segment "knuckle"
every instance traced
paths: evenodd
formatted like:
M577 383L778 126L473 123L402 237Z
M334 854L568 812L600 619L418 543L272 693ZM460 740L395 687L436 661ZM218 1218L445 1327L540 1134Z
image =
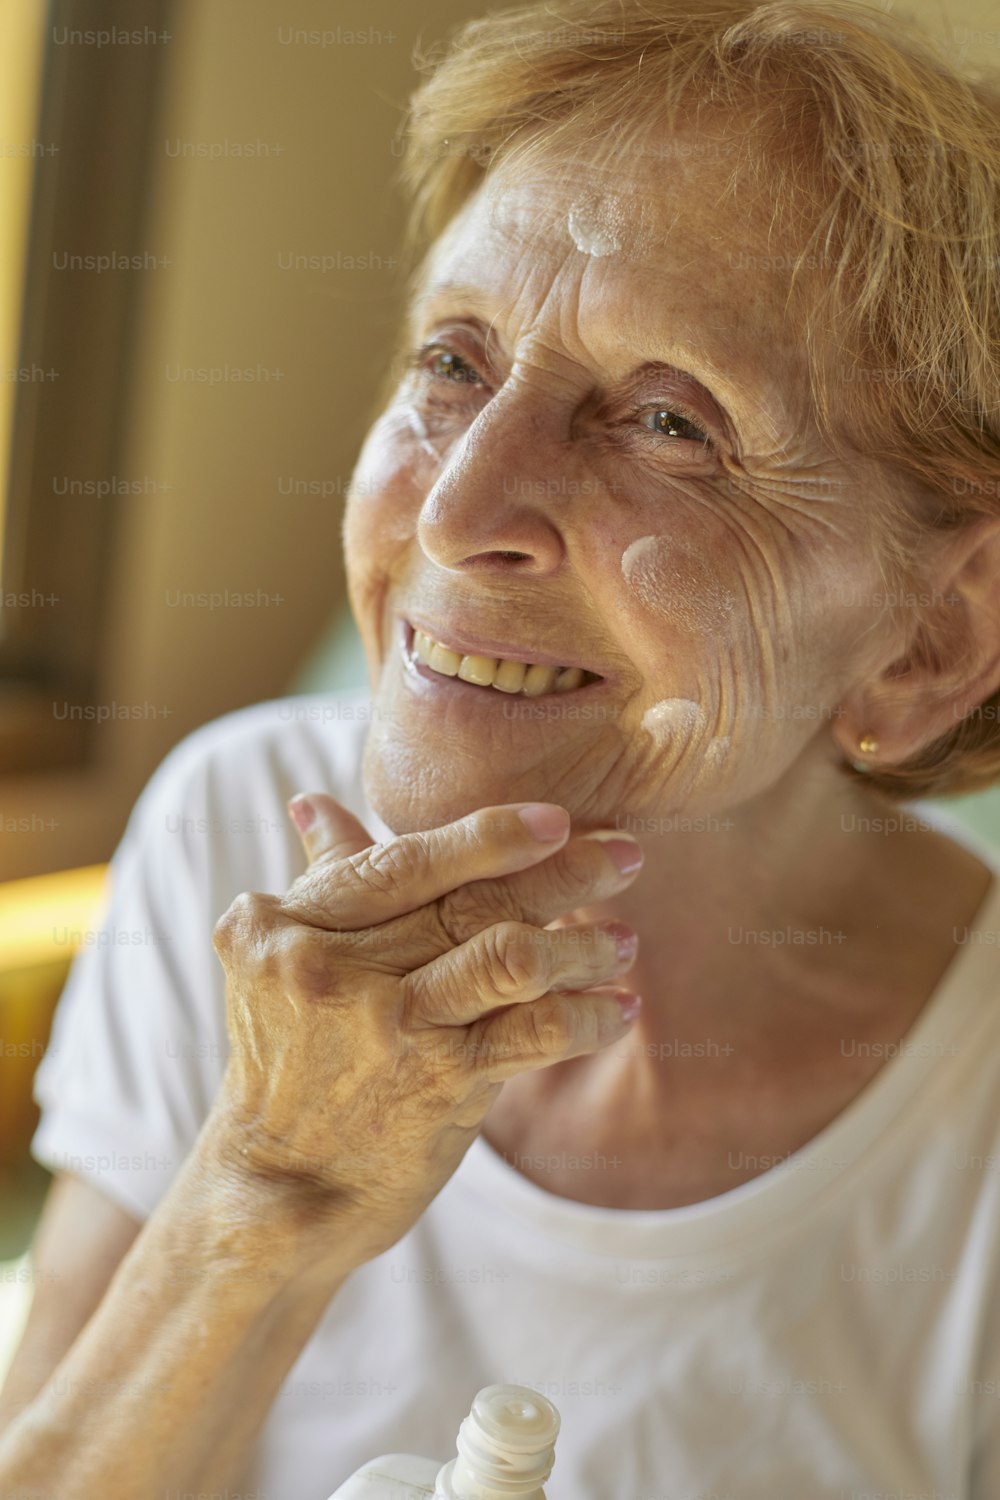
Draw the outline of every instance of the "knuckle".
M595 871L595 864L606 857L598 853L595 857L593 842L580 841L566 847L558 866L557 879L561 894L574 905L585 905L588 898L592 898L600 867Z
M448 912L446 897L430 904L421 911L421 934L427 937L437 951L445 952L465 941L467 936L474 935L470 932L463 936L460 931L460 924L452 920Z
M436 1027L445 1027L461 1024L463 987L467 999L468 985L462 986L456 975L450 971L438 975L432 989L428 984L412 974L404 975L400 982L400 994L404 1024L411 1026L419 1023L424 1016L432 1017Z
M348 862L357 878L372 891L382 895L396 893L405 882L421 877L430 862L431 854L429 843L421 833L407 835L405 843L398 839L375 845L350 857Z
M246 891L237 895L215 924L212 934L213 947L220 959L230 958L239 952L252 950L257 945L269 906L273 899L254 891Z
M486 848L495 842L498 825L496 813L484 808L479 808L472 815L464 818L453 826L453 831L470 851Z
M595 977L603 977L618 970L620 966L617 945L613 936L598 928L590 928L580 933L579 940L584 955L583 962L588 973Z
M282 986L303 1000L317 1002L331 1000L334 986L328 945L324 942L325 934L319 935L304 927L298 927L290 930L281 946L280 952L273 955L271 966L272 975L277 978L279 974Z
M445 932L452 944L461 943L476 935L486 927L507 920L515 921L519 915L516 901L512 893L501 884L491 883L487 886L464 885L442 897L437 904Z
M491 986L496 993L505 996L517 994L538 979L545 962L539 944L526 941L526 935L531 932L525 925L514 922L502 922L489 928L482 935L483 959Z
M558 1057L568 1053L575 1043L577 1033L576 1010L570 998L552 994L543 1005L528 1007L527 1014L533 1043L536 1049L546 1055Z
M512 1044L508 1018L502 1017L497 1020L470 1024L465 1030L465 1036L461 1045L463 1059L472 1075L485 1082L493 1068L512 1050Z

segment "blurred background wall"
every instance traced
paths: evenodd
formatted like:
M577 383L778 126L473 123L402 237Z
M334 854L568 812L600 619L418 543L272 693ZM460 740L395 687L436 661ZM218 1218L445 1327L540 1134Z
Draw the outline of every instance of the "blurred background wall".
M132 100L136 115L108 128L145 134L141 216L130 241L144 268L102 271L33 267L57 298L94 297L96 283L128 282L127 328L117 328L114 377L103 388L115 424L98 469L87 432L73 451L63 442L59 467L26 427L12 476L36 510L63 511L89 535L100 522L107 545L101 569L76 585L102 595L87 694L65 697L90 710L86 763L35 773L31 755L3 776L0 880L105 859L142 784L167 749L194 726L226 710L284 691L344 599L339 529L343 493L366 422L392 324L400 208L390 192L394 132L411 81L410 51L421 28L439 29L466 9L445 0L418 7L338 2L288 7L262 0L177 1L152 8L155 40L132 47L53 41L57 26L39 27L61 73L89 71L106 85L121 86L142 52L155 98ZM65 398L68 378L82 406L108 324L97 316L73 349L63 349L59 382L24 382L36 410ZM53 253L97 256L122 249L114 222L89 220ZM146 6L70 6L79 29L142 28ZM105 142L97 139L79 164L110 201L116 196L97 158ZM58 154L34 159L43 183L65 170L71 143L61 140ZM59 494L74 482L130 485L131 492ZM50 13L34 0L12 0L22 15ZM28 603L37 614L67 606ZM326 31L335 40L292 40Z
M0 638L0 1142L0 1262L23 1251L43 1186L25 1151L35 1118L29 1090L70 953L52 948L54 929L88 926L108 860L139 790L167 750L194 727L226 711L273 695L365 683L356 636L346 610L339 534L344 490L368 422L401 301L396 254L403 211L391 185L399 161L394 135L414 80L412 49L493 6L462 0L6 0L0 7L0 337L0 510L4 511ZM1000 68L1000 17L995 0L882 2L890 16L920 16L956 58L975 70ZM946 804L1000 845L1000 792Z

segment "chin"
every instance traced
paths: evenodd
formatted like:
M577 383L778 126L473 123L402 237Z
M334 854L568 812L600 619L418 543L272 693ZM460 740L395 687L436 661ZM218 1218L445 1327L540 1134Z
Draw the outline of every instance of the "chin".
M553 788L538 766L516 777L502 767L493 768L482 759L450 754L438 764L430 746L397 737L376 722L372 725L366 742L362 766L364 788L368 801L381 820L397 835L440 827L482 807L529 801L556 801L574 811L557 788Z

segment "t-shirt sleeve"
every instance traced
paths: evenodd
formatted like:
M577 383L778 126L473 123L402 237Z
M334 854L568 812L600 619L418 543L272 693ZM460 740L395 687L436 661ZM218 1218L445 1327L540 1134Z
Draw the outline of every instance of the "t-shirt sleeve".
M138 799L113 859L101 926L85 932L55 1013L50 1043L36 1073L33 1095L43 1113L30 1147L34 1157L51 1171L68 1171L93 1183L140 1220L150 1215L193 1146L215 1097L228 1055L223 972L211 944L212 927L242 885L220 876L210 804L212 771L197 734L182 742L162 763Z
M995 1500L1000 1494L1000 1254L993 1252L993 1273L989 1284L999 1293L990 1297L988 1311L982 1325L980 1355L969 1394L972 1416L972 1459L968 1500ZM1000 1163L1000 1142L997 1151L992 1154L991 1170L995 1173Z

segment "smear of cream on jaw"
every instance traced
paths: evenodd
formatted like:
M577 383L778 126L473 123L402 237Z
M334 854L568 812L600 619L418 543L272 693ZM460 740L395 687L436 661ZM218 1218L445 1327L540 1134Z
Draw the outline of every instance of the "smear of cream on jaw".
M730 736L723 736L712 739L706 747L703 756L703 762L711 769L718 768L730 748Z
M673 698L659 701L646 710L641 721L641 728L658 740L667 740L679 735L691 735L704 721L704 713L700 705L692 700Z
M703 629L719 627L734 607L734 595L712 576L712 564L686 544L663 535L648 535L635 540L622 554L621 569L624 578L647 608L665 617L672 617Z

